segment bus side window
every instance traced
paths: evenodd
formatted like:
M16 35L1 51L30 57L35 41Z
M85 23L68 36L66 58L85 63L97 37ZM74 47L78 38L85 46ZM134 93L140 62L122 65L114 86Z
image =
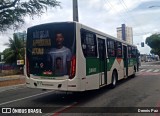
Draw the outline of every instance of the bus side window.
M132 47L132 53L131 57L134 58L136 58L136 48L134 47Z
M110 39L107 39L107 44L108 56L111 57L115 57L116 55L115 45L115 41Z
M116 47L117 53L117 57L122 58L122 43L118 42L116 42Z
M128 46L128 58L131 58L131 53L132 51L131 46Z
M85 31L82 30L81 33L81 43L84 56L88 55L87 54L87 49L86 38L85 40L86 35Z
M97 47L96 38L95 34L92 33L85 30L81 30L81 42L83 53L85 57L97 57Z

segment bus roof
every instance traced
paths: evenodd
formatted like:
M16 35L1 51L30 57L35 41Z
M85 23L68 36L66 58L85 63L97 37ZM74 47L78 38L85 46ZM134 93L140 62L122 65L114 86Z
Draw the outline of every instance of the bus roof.
M90 31L95 32L95 33L105 37L111 38L112 39L123 43L131 46L138 47L134 45L126 42L117 38L112 36L105 33L92 28L82 24L81 23L82 27L87 27Z
M54 22L42 24L37 25L27 28L29 29L34 28L45 25L56 24L69 23L74 23L82 26L83 27L84 27L95 33L105 37L111 38L112 39L123 43L128 45L133 46L137 48L138 47L134 45L126 42L117 38L105 33L98 30L92 28L81 23L74 21L67 21L65 22Z
M67 21L65 22L54 22L41 24L30 27L27 29L35 28L41 26L53 24L57 24L68 23L77 23L72 21Z

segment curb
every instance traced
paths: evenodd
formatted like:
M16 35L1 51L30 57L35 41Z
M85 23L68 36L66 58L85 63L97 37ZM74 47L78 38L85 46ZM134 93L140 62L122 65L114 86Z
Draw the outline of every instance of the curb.
M8 79L4 79L0 81L0 87L11 86L11 85L24 84L25 82L25 78L21 77L17 78L14 78L10 79L12 78Z

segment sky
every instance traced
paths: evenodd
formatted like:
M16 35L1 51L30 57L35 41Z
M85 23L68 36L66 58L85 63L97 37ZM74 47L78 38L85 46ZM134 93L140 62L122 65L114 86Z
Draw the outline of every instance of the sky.
M83 24L103 32L115 37L117 37L117 32L116 28L121 26L122 24L126 24L125 25L133 28L133 44L137 46L141 54L149 54L151 49L145 44L145 47L141 47L141 42L145 42L145 39L151 35L157 32L160 32L160 28L159 27L160 23L159 18L160 20L160 0L78 0L78 2L79 22ZM9 30L6 32L0 33L0 52L1 52L7 47L3 45L8 42L9 37L12 37L14 32L22 32L27 30L27 28L36 25L45 23L56 22L67 21L71 21L73 20L72 15L73 14L72 7L72 0L56 0L60 2L61 2L61 7L53 8L48 8L48 10L40 17L36 16L33 18L28 17L24 17L25 21L25 24L18 30L17 31ZM156 7L151 7L151 6L155 6Z

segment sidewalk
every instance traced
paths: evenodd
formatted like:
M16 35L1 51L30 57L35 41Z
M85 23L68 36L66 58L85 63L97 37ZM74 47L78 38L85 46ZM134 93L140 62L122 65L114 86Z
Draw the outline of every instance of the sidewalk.
M10 86L13 85L24 84L25 82L25 76L23 75L11 75L9 76L0 76L0 87Z

